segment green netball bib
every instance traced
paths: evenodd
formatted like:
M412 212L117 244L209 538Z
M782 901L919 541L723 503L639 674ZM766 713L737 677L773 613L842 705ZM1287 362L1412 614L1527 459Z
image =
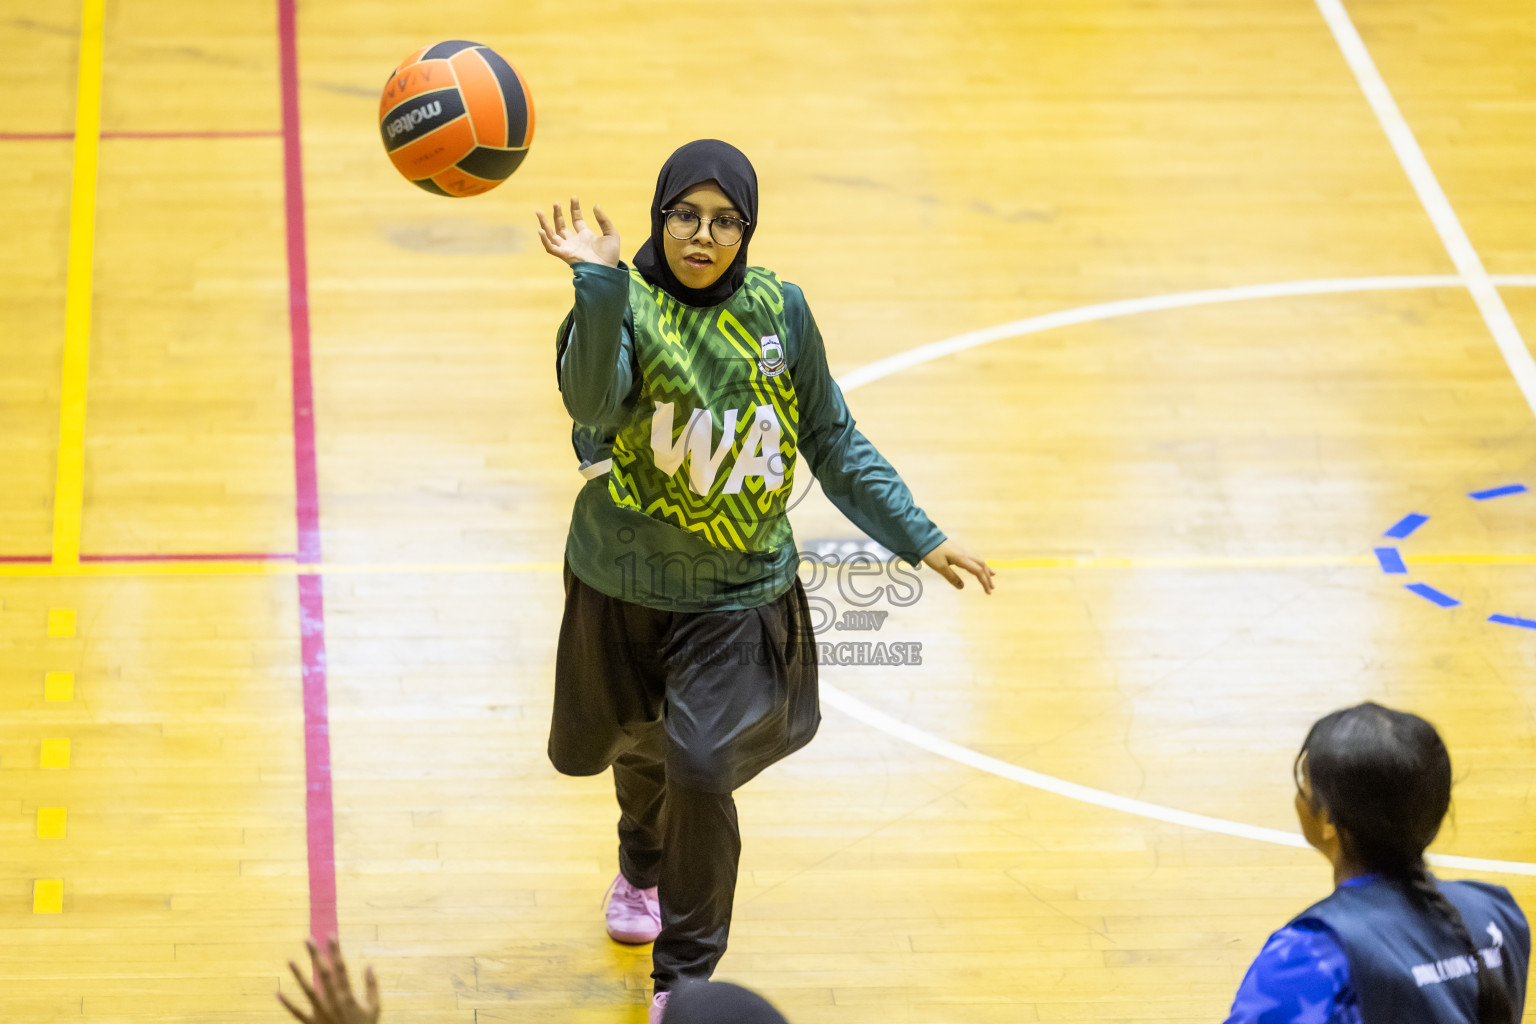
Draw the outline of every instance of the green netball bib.
M792 539L786 508L793 482L799 430L797 398L786 363L784 293L775 273L749 267L744 283L724 305L701 309L681 304L631 270L629 294L635 350L642 377L639 397L614 439L607 487L614 505L640 512L700 536L716 547L737 552L772 552Z

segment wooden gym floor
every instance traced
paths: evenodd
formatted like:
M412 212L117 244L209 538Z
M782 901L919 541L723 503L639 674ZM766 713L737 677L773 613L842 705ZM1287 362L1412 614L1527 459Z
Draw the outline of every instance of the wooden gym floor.
M1310 721L1368 697L1426 714L1444 731L1457 769L1456 811L1436 845L1445 875L1496 880L1536 909L1534 492L1469 497L1536 479L1536 32L1515 0L1183 0L979 0L691 5L308 0L134 1L6 5L0 21L13 87L0 127L6 231L0 309L0 1018L10 1021L277 1021L284 965L308 929L336 920L351 960L378 966L388 1022L641 1022L650 955L605 940L598 905L616 866L609 781L558 777L544 758L566 518L580 482L552 373L552 332L570 301L569 273L539 249L531 211L576 192L610 210L634 252L658 166L684 140L723 136L750 154L763 182L754 260L803 285L857 418L941 527L1001 567L996 595L952 591L924 569L918 602L881 601L882 629L824 640L921 643L921 666L827 666L824 728L816 742L739 793L744 851L732 944L718 976L761 988L798 1022L1218 1021L1263 937L1330 887L1323 859L1294 845L1289 762ZM510 183L479 199L449 201L411 188L387 165L374 126L378 91L396 61L422 44L451 37L490 43L527 75L539 110L532 155ZM858 533L812 491L793 513L801 546L832 550Z

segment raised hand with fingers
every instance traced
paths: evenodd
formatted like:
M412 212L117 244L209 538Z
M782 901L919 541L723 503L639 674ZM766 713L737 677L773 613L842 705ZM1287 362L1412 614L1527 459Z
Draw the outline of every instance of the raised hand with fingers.
M586 223L578 198L573 195L570 200L571 223L567 226L560 204L553 205L553 228L546 220L542 210L535 211L539 226L539 236L546 251L570 265L585 262L599 263L617 268L620 257L620 238L617 230L598 205L592 209L602 234L594 233Z
M377 1024L380 1016L379 991L372 967L365 971L366 1004L360 1005L352 990L345 963L342 958L337 939L333 936L328 943L329 957L322 956L313 939L305 940L312 961L316 986L311 986L296 963L289 961L289 967L311 1005L311 1013L305 1014L279 992L277 998L288 1011L303 1024Z

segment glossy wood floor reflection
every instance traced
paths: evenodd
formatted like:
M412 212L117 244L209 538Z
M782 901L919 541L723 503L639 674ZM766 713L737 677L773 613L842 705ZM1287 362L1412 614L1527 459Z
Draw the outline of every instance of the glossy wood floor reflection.
M1441 727L1456 764L1455 808L1435 851L1535 864L1536 632L1488 617L1536 618L1536 491L1479 501L1468 494L1536 479L1536 418L1488 331L1312 0L1041 0L711 6L331 0L299 5L298 42L339 911L344 948L380 972L387 1024L639 1024L649 999L650 953L607 941L599 904L617 866L611 783L557 776L545 758L563 542L579 479L552 370L553 331L570 303L570 273L540 250L531 211L577 192L615 217L629 255L640 245L656 169L682 141L725 137L756 162L763 198L751 258L804 287L837 374L964 332L1100 303L1246 285L1425 276L1418 286L1306 286L1287 296L1203 303L1021 332L849 388L852 411L942 529L1002 567L995 595L953 591L925 570L878 600L879 633L828 629L823 640L921 643L921 665L824 667L829 688L933 736L1064 781L1241 824L1293 831L1291 759L1311 721L1364 698L1421 712ZM74 4L0 15L20 87L0 119L7 232L0 304L0 1020L269 1023L309 921L288 286L276 4L109 0L105 27L82 539L86 573L51 571L80 17ZM745 844L730 949L717 976L761 989L798 1024L1220 1020L1263 938L1330 887L1319 855L1080 803L934 755L827 702L820 737L737 794ZM1350 0L1346 5L1520 331L1536 339L1535 40L1519 0ZM374 126L379 87L402 56L449 37L491 44L528 76L539 114L532 154L510 183L478 199L449 201L411 188L387 163ZM792 514L800 546L831 550L860 534L813 488ZM830 616L859 604L847 578L812 594ZM1536 877L1444 870L1501 883L1536 910ZM33 913L37 879L63 880L61 913ZM1406 574L1385 574L1372 551L1391 544L1407 558ZM49 610L74 609L74 635L48 636ZM45 740L69 739L68 766L44 767ZM1411 512L1431 517L1406 540L1382 535ZM61 808L65 835L39 837L40 810ZM1461 602L1447 609L1403 587L1420 582Z

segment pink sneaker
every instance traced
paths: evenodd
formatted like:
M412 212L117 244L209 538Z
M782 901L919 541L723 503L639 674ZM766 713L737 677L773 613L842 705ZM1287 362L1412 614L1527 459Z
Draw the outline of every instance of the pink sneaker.
M637 889L620 873L609 889L606 899L605 915L608 934L616 941L629 944L643 944L653 942L661 931L661 918L657 888ZM653 1006L653 1018L656 1012Z
M660 1024L663 1020L669 992L662 992L655 995L649 1011L649 1024Z

